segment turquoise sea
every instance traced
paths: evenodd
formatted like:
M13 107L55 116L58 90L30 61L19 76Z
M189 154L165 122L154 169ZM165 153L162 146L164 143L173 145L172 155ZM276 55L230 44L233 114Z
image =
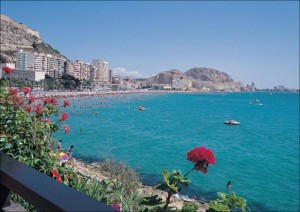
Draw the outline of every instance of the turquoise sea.
M216 165L210 166L207 174L194 171L188 176L192 181L188 189L183 189L182 193L195 198L208 201L213 198L217 198L217 191L229 192L226 188L227 181L231 181L233 191L239 196L246 198L252 211L299 211L299 93L266 93L255 92L251 93L232 93L198 94L186 93L132 94L97 97L69 98L72 107L66 109L70 117L67 123L71 128L70 133L66 135L61 132L54 137L63 139L62 146L66 149L69 145L74 144L74 156L90 162L101 160L107 157L124 162L130 167L138 169L142 181L149 185L156 185L162 178L160 172L164 169L179 169L184 173L191 169L193 164L186 160L186 153L195 147L204 146L212 150L216 158ZM222 122L231 118L240 122L239 126L229 126ZM255 102L249 104L255 97L264 105L259 105ZM141 112L137 109L140 104L147 108ZM81 127L84 133L79 133Z

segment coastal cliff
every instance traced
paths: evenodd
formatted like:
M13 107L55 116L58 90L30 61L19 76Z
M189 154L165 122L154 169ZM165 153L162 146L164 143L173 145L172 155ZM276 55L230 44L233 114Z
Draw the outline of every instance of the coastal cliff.
M1 14L0 19L1 26L0 27L1 42L0 63L16 63L16 53L18 49L32 50L39 53L41 52L55 56L60 57L66 58L65 56L61 55L59 51L53 48L42 40L39 32L29 28L29 27L21 23L18 23L11 19L7 16Z

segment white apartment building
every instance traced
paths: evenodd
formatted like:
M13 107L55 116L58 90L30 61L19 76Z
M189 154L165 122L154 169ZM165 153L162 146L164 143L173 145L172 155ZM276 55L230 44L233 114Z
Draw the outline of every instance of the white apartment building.
M70 76L71 75L80 80L91 80L91 75L93 68L89 63L87 63L77 60L73 61L72 61L67 64L67 72Z
M66 60L62 58L57 58L57 67L56 66L55 64L55 68L57 68L56 70L58 70L57 73L57 78L61 78L64 73L65 67L65 62Z
M22 49L18 49L16 56L16 68L20 69L29 70L33 70L34 68L34 53L29 51L26 51Z
M64 65L65 59L55 57L50 54L36 53L34 53L34 71L41 72L46 72L44 73L54 78L61 78L64 71Z
M94 59L92 62L92 64L94 67L95 68L93 80L96 86L101 86L109 83L110 81L110 76L108 66L108 62L103 60L98 59Z

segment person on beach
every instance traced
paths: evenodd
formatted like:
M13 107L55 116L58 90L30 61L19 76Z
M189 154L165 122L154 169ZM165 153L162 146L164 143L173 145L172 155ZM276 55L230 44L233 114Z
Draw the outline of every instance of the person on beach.
M70 146L68 149L66 153L69 155L67 156L72 156L72 152L71 152L74 147L75 146L71 145Z
M57 149L60 151L62 151L61 146L61 141L63 140L59 140L57 143Z
M231 188L231 184L230 180L227 184L227 188L230 189Z

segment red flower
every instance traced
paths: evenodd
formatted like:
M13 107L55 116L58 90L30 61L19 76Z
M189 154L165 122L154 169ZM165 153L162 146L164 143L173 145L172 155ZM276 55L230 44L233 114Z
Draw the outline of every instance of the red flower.
M28 105L25 105L23 108L29 113L33 112L32 111L32 108Z
M12 74L13 73L13 69L10 68L6 66L5 66L1 68L3 69L2 70L8 74Z
M44 118L41 120L48 124L52 123L51 122L50 119L46 118Z
M34 111L35 111L37 115L42 114L43 110L43 109L41 104L36 104L38 105L34 105Z
M63 120L64 121L68 119L69 118L68 114L64 112L64 114L63 112L60 118L60 120Z
M42 100L44 103L44 105L51 103L51 99L49 98L45 98Z
M70 127L68 125L64 125L63 127L65 134L69 133L70 131Z
M10 95L17 95L18 93L18 89L16 88L9 88L9 91Z
M120 207L117 203L113 203L115 204L112 204L112 208L117 209L115 210L120 211Z
M53 97L50 99L50 103L54 105L58 105L57 100L57 99Z
M51 172L54 177L55 175L55 177L58 182L62 182L62 179L57 170L53 169L52 168Z
M30 96L29 99L29 103L33 103L35 100L36 99L32 96Z
M66 100L62 101L64 102L64 107L70 107L72 105Z
M207 173L209 164L210 164L214 165L216 161L213 152L209 149L204 148L206 147L198 147L193 149L187 153L187 160L191 161L195 163L194 166L195 170L203 172L204 174Z
M205 175L208 171L208 167L200 166L195 166L195 170L203 172Z
M31 89L28 87L23 87L22 90L26 95L27 93L30 94L31 93Z
M204 148L206 147L197 147L187 153L187 160L189 160L196 163L196 162L205 160L206 161L210 164L214 165L215 163L215 158L213 152L209 149Z
M8 97L8 98L13 104L15 108L19 107L22 103L23 102L23 98L20 96L16 95L12 95Z

